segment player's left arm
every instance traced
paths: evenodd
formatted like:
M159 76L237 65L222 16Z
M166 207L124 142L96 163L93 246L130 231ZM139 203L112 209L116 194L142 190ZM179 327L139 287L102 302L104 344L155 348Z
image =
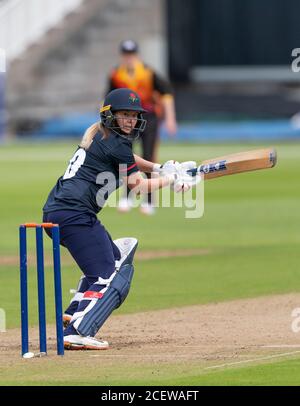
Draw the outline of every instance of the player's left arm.
M164 163L165 164L155 163L146 160L135 154L133 154L136 163L138 168L141 172L148 173L154 172L161 175L168 173L177 173L182 172L180 173L186 172L191 169L196 168L197 165L195 161L188 161L180 163L175 160L169 160Z
M154 169L159 167L157 165L161 166L158 164L146 160L135 154L134 153L135 162L136 162L138 167L141 172L150 173L155 171L156 170Z

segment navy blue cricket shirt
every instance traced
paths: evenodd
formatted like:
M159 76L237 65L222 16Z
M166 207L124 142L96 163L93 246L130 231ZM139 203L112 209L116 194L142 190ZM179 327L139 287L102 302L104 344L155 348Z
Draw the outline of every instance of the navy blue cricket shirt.
M43 208L44 213L47 213L60 210L73 210L81 212L88 212L96 214L101 210L103 206L109 195L120 186L121 182L120 176L128 176L138 170L132 151L132 143L128 140L113 133L110 133L109 137L104 139L100 131L95 136L90 147L86 150L80 147L76 151L64 175L58 179L57 183L50 193L46 202ZM101 197L101 190L104 191ZM122 166L119 173L120 165Z

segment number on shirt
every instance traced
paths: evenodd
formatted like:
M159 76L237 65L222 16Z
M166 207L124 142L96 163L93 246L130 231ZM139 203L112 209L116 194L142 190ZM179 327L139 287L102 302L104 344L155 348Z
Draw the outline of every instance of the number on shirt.
M64 180L69 179L75 176L77 172L83 164L85 160L86 156L86 151L83 149L78 149L70 161L69 165L63 177Z

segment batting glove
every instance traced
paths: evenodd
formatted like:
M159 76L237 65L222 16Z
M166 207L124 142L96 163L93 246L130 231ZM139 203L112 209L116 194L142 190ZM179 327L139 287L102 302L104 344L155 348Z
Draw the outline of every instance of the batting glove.
M191 187L192 187L198 184L202 179L201 174L197 173L194 177L188 171L197 167L197 163L194 161L186 161L181 163L180 164L180 174L182 181L186 183Z
M168 178L170 183L171 188L177 193L181 192L185 192L189 190L191 187L191 185L187 182L185 182L181 175L177 173L170 173L163 176L167 178Z
M179 173L180 169L180 165L178 161L173 160L169 160L162 165L158 164L157 163L153 165L153 172L157 172L158 173L162 176L169 174Z

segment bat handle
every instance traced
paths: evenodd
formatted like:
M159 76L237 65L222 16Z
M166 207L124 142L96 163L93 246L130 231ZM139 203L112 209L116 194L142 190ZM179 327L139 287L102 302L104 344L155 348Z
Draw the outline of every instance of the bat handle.
M198 168L195 168L187 170L187 173L191 175L192 176L196 176L196 175L198 172Z

